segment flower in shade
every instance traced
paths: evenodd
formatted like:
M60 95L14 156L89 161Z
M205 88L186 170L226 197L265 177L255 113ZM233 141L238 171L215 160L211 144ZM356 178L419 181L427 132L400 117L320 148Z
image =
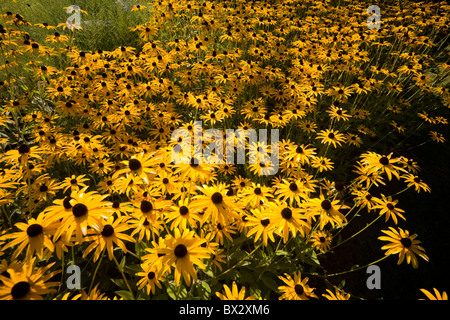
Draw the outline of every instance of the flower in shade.
M223 292L216 292L216 296L221 300L255 300L255 297L251 296L245 298L246 289L243 285L239 290L238 286L234 280L231 287L231 290L229 286L228 286L224 284L223 288Z
M308 276L302 279L300 270L294 274L293 278L289 274L285 273L284 277L279 275L279 277L286 285L277 287L282 294L279 298L281 300L308 300L311 298L318 298L316 294L314 294L314 288L309 287L307 283L309 279Z
M389 230L381 230L387 236L381 236L377 239L384 241L388 241L389 243L385 245L380 249L387 250L384 255L399 254L398 264L401 264L405 259L408 264L412 263L413 266L416 270L418 267L418 262L417 255L426 261L429 261L429 259L425 252L424 248L420 246L421 241L416 240L417 234L410 235L409 231L398 228L398 231L391 227L389 227Z
M436 288L433 288L434 294L429 291L425 289L420 289L421 292L430 300L448 300L448 296L446 292L444 290L441 294ZM424 299L418 299L421 300L426 300Z
M327 294L322 294L322 296L328 300L349 300L351 295L350 294L343 291L343 290L336 287L334 287L334 292L329 289L326 289Z

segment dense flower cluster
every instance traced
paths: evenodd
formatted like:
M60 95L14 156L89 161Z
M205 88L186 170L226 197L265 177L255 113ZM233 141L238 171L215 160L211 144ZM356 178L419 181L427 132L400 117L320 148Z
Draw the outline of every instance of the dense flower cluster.
M450 7L445 3L431 4L402 3L403 7L385 4L380 30L367 28L367 3L356 1L338 7L333 1L216 1L180 0L135 4L129 15L142 10L151 10L149 21L129 31L138 33L143 42L141 48L122 46L112 51L87 52L73 46L70 40L77 32L38 23L31 27L48 29L46 43L36 43L24 28L31 24L19 15L9 12L2 15L0 46L5 63L1 68L1 106L0 129L2 146L0 184L1 227L0 232L0 299L62 299L171 298L270 299L274 294L280 299L348 299L352 296L336 283L321 293L307 283L313 277L332 283L332 276L321 268L319 258L345 242L338 242L338 235L348 224L357 224L359 215L372 216L370 225L383 217L385 224L378 240L386 258L393 255L417 268L420 260L429 260L416 235L398 227L409 217L394 193L385 193L394 182L415 193L432 192L420 173L420 166L406 151L418 144L446 141L440 130L448 122L441 111L450 106L450 92L442 83L450 68L441 54L446 38ZM180 127L194 133L196 121L202 121L202 129L217 128L226 136L226 129L279 129L279 171L274 175L264 175L264 161L245 164L191 162L174 164L172 133ZM70 264L82 265L82 290L76 294L62 288L50 291L57 284L49 279ZM25 79L13 76L21 66L39 86L33 93L23 89ZM268 143L247 144L248 153L274 152ZM120 276L104 278L99 270L113 270ZM49 63L51 57L59 57L59 65Z

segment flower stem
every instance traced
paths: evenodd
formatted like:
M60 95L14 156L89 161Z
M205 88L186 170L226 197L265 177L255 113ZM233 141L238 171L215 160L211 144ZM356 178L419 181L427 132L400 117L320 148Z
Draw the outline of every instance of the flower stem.
M98 263L97 264L96 268L93 275L89 289L89 294L90 294L95 278L100 265L103 258L103 256L104 248L102 252L100 255L101 256Z
M359 270L363 269L382 261L383 260L390 256L390 254L388 255L386 255L379 259L363 266L359 267L349 270L342 272L332 274L323 276L324 277L331 277L345 274Z
M122 269L115 256L113 256L113 258L122 276L129 291L134 301L135 299L133 292L130 287L126 278L125 274L124 274Z
M354 234L350 237L344 240L338 244L328 250L329 251L330 251L341 245L346 242L350 240L362 232L378 220L383 215L379 215L379 216L363 228L361 230Z

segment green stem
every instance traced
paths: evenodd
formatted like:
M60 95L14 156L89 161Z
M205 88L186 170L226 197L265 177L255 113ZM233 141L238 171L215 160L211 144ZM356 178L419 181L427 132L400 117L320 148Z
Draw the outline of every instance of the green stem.
M104 248L103 250L100 255L101 255L101 256L98 263L97 264L96 268L93 275L89 289L89 294L90 294L92 287L94 283L95 278L100 265L103 258L103 256Z
M255 252L261 247L263 243L262 242L252 250L249 254L239 261L233 266L215 277L217 279L221 276L225 275L227 273L237 267L243 262L249 258Z
M381 215L379 215L379 216L363 228L361 230L354 234L350 237L336 245L328 250L329 251L330 251L341 245L346 242L350 240L362 232L369 227L379 219L383 216Z
M113 258L122 276L129 291L134 301L135 299L132 289L131 291L131 287L129 285L125 275L123 272L123 271L115 256L113 256Z
M381 258L366 265L349 270L342 272L332 274L323 276L318 274L313 274L323 277L330 277L337 276L349 273L363 269L364 269L379 262L380 262L390 256L391 255L386 255Z

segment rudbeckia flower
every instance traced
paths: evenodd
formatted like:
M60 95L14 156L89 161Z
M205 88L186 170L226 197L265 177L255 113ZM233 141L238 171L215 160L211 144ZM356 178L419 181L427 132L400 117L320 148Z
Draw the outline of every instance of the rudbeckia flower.
M97 229L91 230L98 234L88 235L83 239L87 242L91 242L84 252L82 257L84 258L95 248L94 257L94 261L97 261L100 256L106 248L107 253L110 260L113 260L113 256L114 244L118 246L125 254L128 251L124 242L125 241L134 243L136 241L131 236L125 233L130 227L127 223L127 218L121 217L115 219L111 217L106 220L101 220Z
M51 269L55 263L51 263L44 267L39 268L35 266L36 262L34 257L32 259L26 262L19 271L10 268L7 270L9 277L0 274L0 279L3 284L0 288L0 300L44 300L44 298L47 294L56 292L56 290L51 288L61 284L58 282L51 282L49 281L52 277L61 272L61 270L50 272L46 272Z
M53 222L48 219L45 219L45 215L41 212L36 219L30 218L27 223L19 222L14 225L21 231L17 232L9 233L0 237L0 240L13 239L2 248L5 249L16 246L18 246L11 257L15 260L26 247L26 259L32 258L36 254L39 259L43 258L45 254L50 253L54 251L54 245L51 238L55 233L59 226L59 222Z
M301 272L299 271L294 273L293 277L286 273L282 276L278 277L287 285L277 287L282 294L279 298L281 300L309 300L312 298L318 299L317 295L314 292L315 289L310 287L307 283L308 283L309 278L305 276L302 280Z
M243 285L239 290L237 283L233 281L231 288L228 286L224 284L222 292L216 292L216 296L221 300L255 300L255 296L251 296L245 297L246 293L246 289Z
M414 269L418 269L418 261L417 256L418 256L426 261L430 261L428 257L425 253L425 251L420 245L421 241L416 240L417 234L412 235L406 230L399 228L396 230L390 226L388 230L382 230L382 232L387 235L378 237L378 239L384 241L388 241L389 243L383 246L381 250L387 250L385 253L386 256L393 254L399 254L398 264L400 264L406 259L407 264L412 263Z
M164 247L156 247L154 250L160 255L159 259L161 264L174 267L175 269L175 283L178 287L182 275L187 285L191 285L191 278L197 281L197 273L194 267L195 264L200 268L205 268L205 264L201 261L210 257L207 249L200 245L205 242L205 239L198 238L194 232L187 229L182 232L178 229L174 229L174 235L167 235L164 240Z

